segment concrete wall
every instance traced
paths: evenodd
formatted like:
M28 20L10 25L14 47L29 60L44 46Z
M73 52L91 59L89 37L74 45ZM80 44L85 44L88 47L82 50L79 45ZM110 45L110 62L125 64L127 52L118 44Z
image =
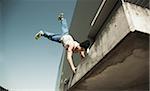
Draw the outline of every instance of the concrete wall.
M74 76L74 77L71 82L70 87L75 86L75 88L78 88L74 85L77 84L79 84L80 80L82 83L82 79L86 79L84 78L90 71L90 70L94 68L97 63L101 63L101 62L112 50L113 49L117 47L120 43L120 41L124 40L132 30L131 30L130 26L131 26L128 21L128 17L126 17L126 12L124 12L124 8L122 5L121 7L119 3L118 4L109 17L103 26L101 30L97 35L96 39L90 50L90 52L88 56L86 57L85 61L80 64L79 65L77 71L77 72ZM139 36L134 37L129 38L131 39L135 39L137 37L135 44L133 44L133 45L137 46L141 46L140 44L138 45L137 43L142 43L143 45L142 44L143 49L141 50L145 50L143 56L147 58L146 59L142 59L138 61L144 61L144 64L141 64L142 66L141 69L145 70L145 69L147 70L142 77L147 79L148 73L148 53L148 35L147 33L146 38L143 37L144 40L143 40L138 39ZM134 50L134 46L133 47L132 45L133 40L131 43L128 43L128 42L124 45L131 45L131 49L133 48ZM139 66L139 68L134 68L136 69L140 69L140 62L139 64L137 61L137 67ZM129 49L123 47L123 44L122 46L122 50L125 49L124 51ZM133 78L137 76L138 75L130 74ZM119 60L121 60L123 59L117 58L111 61ZM143 32L141 27L140 31L139 29L138 31ZM110 56L114 57L114 55L112 53ZM134 60L137 60L137 58L133 57ZM124 56L124 54L120 54L120 56ZM86 87L90 89L93 87ZM149 25L145 25L146 28ZM142 68L145 66L146 64L146 68ZM113 87L113 82L112 84L112 89ZM145 31L149 31L148 29ZM143 36L142 32L141 35ZM137 42L137 41L139 41L140 40L140 42ZM143 29L145 29L144 26ZM133 29L136 30L136 28ZM141 72L143 71L141 70L140 70ZM136 71L137 73L139 72L137 71ZM139 53L138 55L140 56ZM130 69L125 69L128 70ZM102 80L97 80L100 81ZM98 83L101 84L103 83ZM146 88L147 90L147 85ZM127 40L129 41L131 40ZM106 59L105 61L107 61ZM122 74L121 72L120 74ZM89 84L88 86L90 86ZM111 76L110 77L111 79ZM90 84L90 81L89 82ZM97 86L98 88L98 85ZM80 89L80 86L79 87Z
M109 16L109 19L107 21L105 26L103 26L102 31L101 33L100 31L98 35L97 33L97 37L96 40L92 46L90 50L89 54L86 58L84 62L83 62L78 66L78 70L77 72L79 73L75 74L74 78L72 82L72 86L74 84L85 75L88 71L94 67L94 65L98 63L110 50L118 44L116 43L120 43L118 42L127 35L130 31L128 27L128 25L125 14L124 15L123 8L121 7L117 10L113 10L118 12L114 12L110 18Z
M90 50L90 52L86 58L78 65L77 69L77 73L72 77L71 78L72 74L70 74L70 70L68 71L69 66L68 68L65 64L64 66L63 73L68 74L66 75L62 74L61 85L63 89L60 90L63 91L69 87L69 91L93 91L91 90L97 91L102 90L104 89L109 90L114 88L115 90L122 89L124 90L137 89L139 84L139 88L146 90L147 90L148 84L147 80L148 80L148 47L148 38L149 34L144 35L146 34L140 33L142 32L149 33L149 28L145 29L148 25L144 23L139 22L137 23L135 19L130 20L139 24L144 24L145 27L140 27L142 28L138 29L135 27L133 29L135 31L137 30L141 32L137 32L131 33L132 29L130 28L132 25L131 26L129 22L129 18L127 17L125 9L122 5L121 1L113 0L112 1L108 0L107 4L105 5L108 5L103 8L105 10L109 9L109 12L101 11L101 12L98 17L95 24L97 24L90 27L85 25L84 27L88 28L92 28L89 34L91 36L88 36L95 39L95 40ZM147 9L145 9L135 5L131 6L130 8L134 8L134 12L142 13L138 16L135 16L136 18L146 16L146 18L142 20L149 19L149 13L148 13ZM71 32L74 36L79 36L80 40L82 40L81 36L85 38L83 31L77 31L75 30ZM127 73L127 71L131 69L128 69L128 66L132 67L132 65L136 65L135 66L131 72ZM65 78L70 79L71 79L67 85L63 84ZM118 65L115 69L114 64L119 64L121 62L125 62L125 64ZM136 58L136 56L142 56L142 58L140 59ZM138 75L139 72L144 73L142 75ZM120 45L125 39L127 41ZM117 52L117 56L112 54L116 52ZM78 56L75 61L80 60ZM137 11L140 10L144 11L144 13L142 12ZM85 24L76 24L80 26ZM105 70L103 69L105 68L107 69L107 66L109 70ZM115 49L118 51L112 52ZM109 71L106 74L105 74L105 71ZM111 6L111 8L109 8L109 3ZM119 49L116 49L118 46L119 44ZM104 58L108 56L109 54L109 58ZM132 46L132 43L134 43L134 46ZM141 51L142 55L139 55ZM120 67L121 71L118 71ZM101 74L102 70L104 73ZM138 8L138 9L136 12L136 8ZM142 72L143 70L147 70L143 72ZM119 75L117 76L115 78L115 75ZM130 79L126 78L128 77L132 79ZM149 24L149 20L148 21L147 23ZM67 62L68 61L64 62L66 64ZM142 79L143 80L138 80L138 79ZM103 20L102 22L99 20ZM110 70L109 68L108 66L110 66ZM110 10L113 9L113 11ZM76 29L75 26L74 29ZM130 13L132 12L131 10ZM100 67L95 67L98 66ZM119 78L118 80L116 79ZM120 83L121 80L121 85Z
M90 90L97 91L101 91L99 90L106 91L120 91L124 90L133 91L148 91L149 87L149 44L148 46L149 40L149 36L150 35L139 32L136 31L136 32L129 33L124 39L99 62L82 80L73 88L69 91L81 91L79 90L86 91L92 91Z
M88 36L90 29L91 23L94 17L97 12L98 9L104 0L77 0L76 6L74 14L71 25L70 29L70 33L74 36L74 38L80 42L85 41L88 37ZM111 0L112 2L116 0Z
M146 25L149 24L150 24L150 10L146 8L144 8L140 6L138 6L134 4L126 3L126 2L123 4L125 13L129 24L130 26L131 31L135 31L135 30L150 34L150 30L149 32L150 29L150 26Z

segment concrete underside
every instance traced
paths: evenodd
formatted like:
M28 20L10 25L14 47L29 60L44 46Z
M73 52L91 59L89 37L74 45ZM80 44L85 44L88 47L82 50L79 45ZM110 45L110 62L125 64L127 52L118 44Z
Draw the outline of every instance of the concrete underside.
M138 91L148 90L149 86L149 42L149 36L150 35L139 32L130 32L115 48L102 59L100 63L99 63L82 79L75 85L69 90L72 91L107 91L105 90L110 91L115 90L113 91L124 90L136 90L134 91L140 90Z

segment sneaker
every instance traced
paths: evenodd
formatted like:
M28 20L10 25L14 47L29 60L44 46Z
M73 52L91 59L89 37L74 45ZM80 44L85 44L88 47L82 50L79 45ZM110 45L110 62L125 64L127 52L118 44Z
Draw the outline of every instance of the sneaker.
M58 16L58 21L62 21L64 17L64 13L60 13Z
M44 32L42 30L36 34L35 37L36 40L40 39L43 34L44 36Z
M86 53L88 54L90 50L91 49L87 48Z

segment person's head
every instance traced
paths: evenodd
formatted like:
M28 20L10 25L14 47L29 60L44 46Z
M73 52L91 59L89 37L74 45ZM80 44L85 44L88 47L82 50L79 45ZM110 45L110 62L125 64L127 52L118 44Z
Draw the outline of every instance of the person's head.
M88 49L90 45L90 41L88 40L85 41L81 43L80 42L80 47L85 49L86 51Z
M85 48L84 48L79 45L75 47L75 49L74 47L72 51L75 53L81 52L82 51L86 51Z

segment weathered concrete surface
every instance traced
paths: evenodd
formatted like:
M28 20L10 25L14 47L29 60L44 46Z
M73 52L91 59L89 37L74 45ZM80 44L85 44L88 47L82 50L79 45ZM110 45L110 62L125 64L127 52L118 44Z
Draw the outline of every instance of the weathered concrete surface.
M95 40L95 36L99 31L99 30L103 25L104 23L107 19L111 12L114 8L118 1L119 3L119 0L118 0L103 0L104 2L103 6L99 6L100 11L99 12L97 11L98 16L95 15L93 19L91 23L90 29L88 37L92 40ZM96 20L93 20L95 19L96 17Z
M146 22L148 23L149 21L148 20L150 19L147 18L150 16L149 14L149 10L147 9L146 8L148 8L149 5L149 0L122 0L122 1L128 1L124 3L125 4L125 7L124 8L125 10L127 10L126 14L127 14L127 16L129 16L129 18L128 18L129 20L128 21L130 21L130 17L133 17L133 19L131 21L133 21L134 20L135 21L135 23L138 23L139 26L141 24L143 25L142 22L145 22L145 19L147 19ZM94 40L95 39L95 36L99 30L100 31L102 26L103 26L103 24L111 12L113 8L117 6L115 4L116 4L116 2L121 2L121 0L106 0L106 2L105 5L103 7L100 13L99 13L99 16L97 17L97 20L95 22L93 26L90 27L90 30L92 30L90 32L89 35L88 35L90 39ZM142 22L139 22L139 21L141 21L141 17L144 18L144 19L142 19ZM131 10L128 12L128 9ZM137 19L139 20L138 22L136 22L137 21ZM130 3L127 3L127 2L130 2ZM137 6L137 5L140 5L140 6ZM134 19L134 18L137 18L137 19ZM134 14L132 15L132 13ZM130 4L133 3L133 4ZM134 4L136 4L134 5ZM145 8L145 7L147 7ZM130 9L130 8L132 8ZM129 12L131 12L129 13ZM121 4L121 3L120 3ZM128 5L127 5L128 4ZM142 7L141 6L142 6ZM143 8L144 7L144 8ZM137 14L137 15L136 14ZM140 20L139 19L140 19ZM148 22L147 21L148 21Z
M102 32L99 33L96 39L96 40L92 46L90 50L90 52L88 56L86 58L84 62L78 65L77 72L74 77L72 81L71 87L72 86L78 81L92 68L113 48L121 40L130 32L126 18L125 13L124 15L123 9L121 6L117 11L118 12L115 12L111 18L110 16L107 22L109 24L107 24L103 27ZM114 11L116 11L115 9Z
M131 31L135 31L135 30L150 34L150 25L149 27L150 21L150 10L146 8L143 8L139 6L133 4L127 3L125 3L123 4L125 13L127 17L128 22L130 26Z
M110 50L125 36L131 31L129 27L126 15L119 15L119 12L123 12L120 14L124 14L123 8L122 11L113 10L118 12L118 17L114 17L114 11L111 15L113 9L116 7L116 3L120 2L122 0L105 0L106 1L96 20L93 26L90 25L98 9L101 5L104 0L81 0L77 0L77 2L71 25L70 28L70 32L74 37L74 38L80 42L81 42L87 39L88 33L90 38L93 38L94 42L95 40L95 39L103 37L100 32L104 30L106 32L101 32L105 35L104 36L103 40L99 41L98 40L96 45L96 42L91 49L91 51L94 50L90 54L85 60L83 63L79 55L74 55L73 57L76 67L79 63L79 68L77 69L83 69L79 72L78 70L78 72L74 79L73 78L74 83L70 82L69 84L72 84L72 86L81 79L83 79L86 74L95 66L95 64L99 63L100 61L109 51ZM59 86L59 91L64 91L68 86L64 84L64 80L66 79L70 79L72 76L72 71L71 71L67 61L66 62L66 58L64 56L62 66L60 67L61 73L58 75L61 75L59 79L61 80L58 82ZM142 6L144 6L147 1L145 0L139 4ZM125 1L130 1L133 3L137 2L135 1L137 0L127 0ZM102 49L104 53L100 53ZM95 58L97 60L90 61ZM112 19L111 21L112 15L113 17L113 21ZM110 41L111 39L116 41ZM139 3L140 0L136 1ZM105 39L107 40L104 44ZM107 42L110 43L108 46ZM110 16L111 16L109 19L107 18ZM116 23L114 23L118 21L120 22ZM108 31L106 31L110 29L112 30ZM92 58L90 57L89 56L92 55ZM96 53L97 51L97 55L95 55ZM106 28L107 26L107 29L103 29ZM109 37L110 38L107 38L105 37ZM103 43L104 45L100 44ZM120 35L118 34L119 32L120 34Z
M85 90L89 90L89 91L93 89L96 90L97 88L102 89L126 89L131 89L135 87L140 84L140 86L138 87L142 86L141 84L145 84L145 79L147 80L148 75L147 74L148 71L146 70L146 72L144 71L144 75L139 74L139 72L142 73L142 71L149 68L148 67L148 41L147 36L149 36L147 33L146 38L147 39L142 41L138 42L136 42L134 43L136 44L130 45L135 41L133 40L131 43L126 42L123 44L127 46L118 47L121 48L116 50L120 50L125 51L127 50L128 50L127 53L125 52L125 54L120 54L117 58L115 55L111 54L109 59L113 59L112 62L115 63L118 59L118 62L124 62L124 64L117 64L120 66L111 66L110 68L112 67L118 70L113 70L112 72L111 69L107 71L108 70L102 71L107 73L107 75L100 74L97 79L91 79L89 82L87 79L87 83L85 80L86 85L81 87L79 86L80 87L82 91L82 87L88 89ZM94 68L96 64L101 63L109 52L111 52L113 48L117 48L118 43L124 39L125 37L129 38L127 37L131 35L129 35L132 30L129 23L128 22L127 17L124 11L124 7L121 6L121 7L116 6L116 7L113 11L110 16L107 20L104 26L102 27L101 32L98 33L100 34L97 34L96 40L92 46L89 54L85 59L85 61L78 65L77 72L74 76L72 80L69 85L71 86L69 88L74 86L76 88L78 88L76 85L79 81L82 81L88 73L92 69ZM137 46L142 45L140 44L144 42L144 45L140 48L135 49L135 47L133 45ZM131 72L127 73L130 70L127 68L132 67L132 65L136 65L135 66ZM146 29L141 27L139 31L143 32L143 29L145 29L144 32L150 30L146 30L150 28L146 28ZM139 53L142 53L142 59L136 58L136 56L134 55L140 56ZM138 41L139 38L136 39L137 35L136 37L130 37L134 39L137 41ZM116 73L118 76L117 77L117 78L113 80L113 76L114 78ZM120 68L123 67L122 70L119 71L118 69L122 69ZM127 47L131 48L131 51L130 49L129 51ZM105 60L107 64L107 62L109 60ZM127 80L129 76L130 80ZM138 60L136 61L131 61L133 60ZM122 74L125 72L127 74ZM135 26L134 29L135 30L136 30ZM135 70L135 74L133 74L134 72ZM142 80L138 80L138 79L142 79ZM144 87L145 89L145 85L143 85ZM119 73L117 74L116 71ZM79 91L80 89L76 90ZM119 78L118 81L117 79L118 78ZM147 88L147 86L146 86L146 90ZM148 33L150 32L145 32ZM140 43L139 45L137 44ZM143 64L142 62L143 59ZM122 78L125 77L124 79ZM146 40L146 44L145 42ZM145 47L146 45L146 49ZM146 84L147 85L147 82L146 83Z
M79 83L71 89L69 90L72 91L116 91L120 91L124 90L131 91L148 91L149 85L149 41L149 36L150 35L139 32L132 32L127 35L116 47L101 60L101 62L96 65Z

